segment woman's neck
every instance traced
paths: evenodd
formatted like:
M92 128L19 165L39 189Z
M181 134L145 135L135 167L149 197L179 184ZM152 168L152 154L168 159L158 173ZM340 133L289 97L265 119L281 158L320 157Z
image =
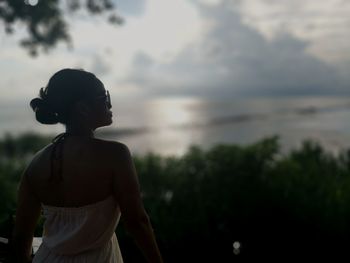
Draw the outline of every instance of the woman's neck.
M91 129L79 127L75 127L67 126L66 129L66 133L74 136L89 137L94 137L94 131Z

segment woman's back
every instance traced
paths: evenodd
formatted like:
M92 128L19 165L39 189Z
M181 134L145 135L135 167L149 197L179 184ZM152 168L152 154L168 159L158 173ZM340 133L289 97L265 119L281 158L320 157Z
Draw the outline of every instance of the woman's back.
M50 144L38 153L33 160L29 168L30 172L29 182L38 198L44 204L52 206L75 207L91 204L100 201L113 194L112 184L114 175L111 162L118 162L118 154L114 149L113 153L111 145L117 143L91 138L74 136L70 137L69 136L62 141L57 143L63 144L62 153L62 181L58 182L54 181L50 181L51 171L51 162L50 157L54 145Z
M56 150L53 143L46 147L35 156L30 167L29 180L37 197L41 201L43 214L45 219L42 243L34 258L34 262L69 262L73 261L78 262L123 262L117 238L114 232L118 224L121 213L113 191L113 173L110 162L111 158L110 145L115 143L86 137L69 136L56 143L58 147L62 147L62 168L61 181L51 181L51 168L50 164L52 151Z

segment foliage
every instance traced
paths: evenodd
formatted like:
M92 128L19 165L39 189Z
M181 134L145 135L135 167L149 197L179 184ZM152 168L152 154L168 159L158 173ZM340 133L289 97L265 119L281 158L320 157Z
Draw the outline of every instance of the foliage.
M45 52L54 47L60 41L71 42L71 37L68 31L68 25L64 16L65 13L71 14L76 12L81 9L86 9L90 15L100 15L104 13L109 13L108 22L116 24L123 24L123 19L115 13L115 6L111 0L70 0L66 1L52 0L2 0L0 3L0 19L4 22L6 34L11 34L15 32L15 28L20 29L24 25L27 30L28 37L21 40L21 45L29 50L30 54L34 56L37 55L40 46Z

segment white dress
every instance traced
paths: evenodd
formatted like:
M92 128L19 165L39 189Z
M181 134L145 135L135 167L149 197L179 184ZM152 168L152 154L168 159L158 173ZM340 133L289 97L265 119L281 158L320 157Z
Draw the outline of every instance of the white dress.
M45 262L50 263L59 263L63 262L78 263L82 262L87 263L122 263L123 261L117 238L115 234L115 230L119 222L121 213L118 205L117 205L113 196L110 196L104 200L93 204L80 207L58 207L42 205L43 215L45 219L42 243L34 257L33 263Z

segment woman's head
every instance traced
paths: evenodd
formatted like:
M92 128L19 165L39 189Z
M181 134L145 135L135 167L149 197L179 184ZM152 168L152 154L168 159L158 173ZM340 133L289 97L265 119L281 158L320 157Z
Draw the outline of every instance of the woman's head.
M111 106L106 95L106 91L102 82L92 73L77 69L64 69L55 73L50 79L46 87L40 89L39 98L31 100L30 105L35 112L37 121L44 124L53 124L60 123L69 125L78 120L83 121L94 128L110 125L112 122L110 110Z

